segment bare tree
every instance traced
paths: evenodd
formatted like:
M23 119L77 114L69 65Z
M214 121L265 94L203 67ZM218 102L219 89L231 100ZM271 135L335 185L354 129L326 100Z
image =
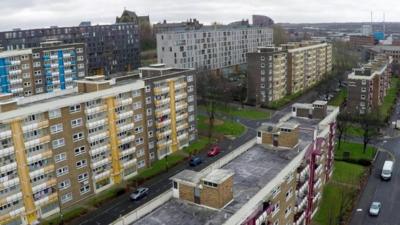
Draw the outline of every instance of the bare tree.
M210 70L203 69L198 71L197 78L197 94L199 103L205 106L206 111L208 118L208 133L207 135L210 141L211 137L212 139L213 132L216 113L216 108L219 102L224 99L224 96L226 96L226 91L224 85L224 81L222 77L212 73Z
M340 149L341 143L341 141L349 126L349 121L351 120L349 114L345 112L338 114L337 122L338 138L338 149Z
M284 44L288 42L288 36L286 30L284 30L280 25L276 25L276 23L273 27L273 44L276 46L280 46L278 45Z

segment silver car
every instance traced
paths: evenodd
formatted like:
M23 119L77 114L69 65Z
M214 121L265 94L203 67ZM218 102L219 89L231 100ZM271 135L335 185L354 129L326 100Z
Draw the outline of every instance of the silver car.
M379 202L372 202L372 203L369 210L369 214L372 216L378 216L380 212L381 207L381 203Z
M147 188L138 188L137 190L130 195L130 199L135 201L140 199L147 195L148 194L148 190L150 189Z

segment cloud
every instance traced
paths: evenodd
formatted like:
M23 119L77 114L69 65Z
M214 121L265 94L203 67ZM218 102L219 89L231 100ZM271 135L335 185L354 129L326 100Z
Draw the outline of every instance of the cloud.
M30 28L47 27L52 25L65 26L78 25L80 21L89 20L93 23L113 23L116 16L120 15L124 7L135 12L140 15L149 15L153 23L161 21L165 19L169 21L183 21L189 18L196 18L205 23L210 23L215 21L225 23L242 19L250 19L252 14L261 14L269 16L278 22L290 22L294 23L307 22L357 22L370 20L370 12L373 8L375 21L381 21L383 12L386 12L386 21L395 21L400 19L400 7L392 7L398 4L393 0L376 1L370 0L357 1L339 0L332 1L310 0L204 0L106 0L1 0L0 17L0 30L9 30L13 28Z

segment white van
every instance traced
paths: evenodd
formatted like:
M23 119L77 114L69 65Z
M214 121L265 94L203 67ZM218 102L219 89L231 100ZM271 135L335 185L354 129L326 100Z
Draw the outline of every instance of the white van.
M385 161L383 167L381 175L381 177L383 180L387 180L391 179L391 177L393 169L393 161Z

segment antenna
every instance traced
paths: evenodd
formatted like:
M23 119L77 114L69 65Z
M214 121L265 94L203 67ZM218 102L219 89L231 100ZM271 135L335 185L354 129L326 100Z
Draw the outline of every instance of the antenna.
M383 32L385 35L386 31L385 18L385 12L383 12Z

